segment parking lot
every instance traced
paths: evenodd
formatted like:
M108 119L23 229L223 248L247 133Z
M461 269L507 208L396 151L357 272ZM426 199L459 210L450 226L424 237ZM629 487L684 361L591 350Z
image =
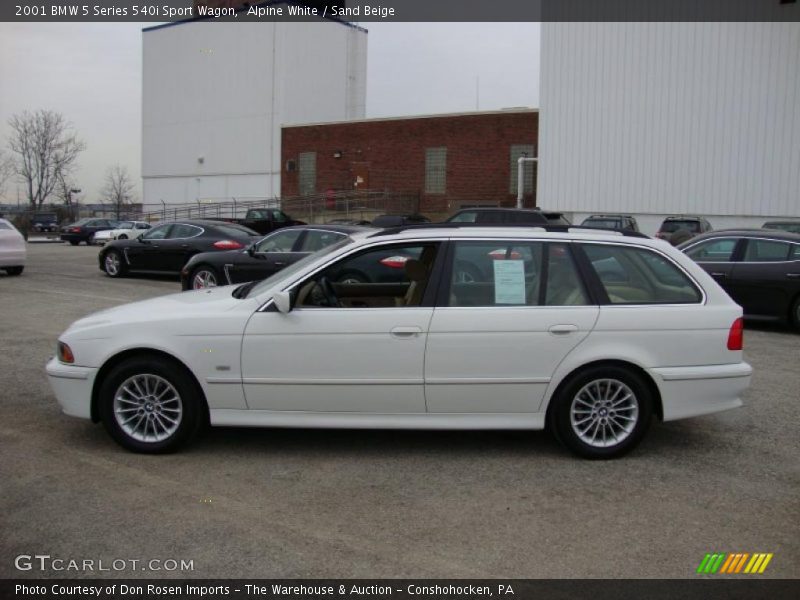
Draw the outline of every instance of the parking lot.
M692 577L706 552L769 552L775 555L763 577L800 578L800 409L800 336L780 327L747 327L744 354L756 370L743 409L653 427L639 449L621 460L594 463L572 457L545 432L413 432L213 429L180 454L161 456L134 455L119 448L99 425L61 415L43 372L58 335L75 319L110 306L180 290L177 279L141 277L111 280L97 268L97 249L56 244L28 244L28 265L22 277L0 277L0 577L83 576L79 573L16 571L13 558L20 554L45 554L66 559L192 560L192 572L144 573L128 570L100 573L104 576L275 577L565 577Z

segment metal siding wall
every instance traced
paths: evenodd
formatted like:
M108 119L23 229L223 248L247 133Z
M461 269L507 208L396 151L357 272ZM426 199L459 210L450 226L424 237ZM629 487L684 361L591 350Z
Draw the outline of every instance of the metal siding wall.
M793 23L543 23L542 38L539 205L574 212L618 211L657 214L697 212L708 215L800 216L800 27Z
M260 182L257 196L279 195L281 125L285 123L315 122L363 116L366 90L366 32L337 23L229 23L213 21L184 23L143 33L143 122L142 163L145 202L182 202L215 196L224 188L228 196L253 195L253 182Z

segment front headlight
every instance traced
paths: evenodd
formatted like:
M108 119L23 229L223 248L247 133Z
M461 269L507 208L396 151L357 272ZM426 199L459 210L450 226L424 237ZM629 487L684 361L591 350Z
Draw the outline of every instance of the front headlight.
M57 355L60 362L67 364L74 364L74 356L70 347L66 343L59 341L57 347Z

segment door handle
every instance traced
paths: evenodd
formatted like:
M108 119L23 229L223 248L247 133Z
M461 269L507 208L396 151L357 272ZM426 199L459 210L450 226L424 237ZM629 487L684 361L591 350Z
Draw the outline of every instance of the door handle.
M406 338L416 337L418 334L422 333L422 329L419 327L395 327L390 332L393 337L405 339Z
M553 334L558 335L564 335L572 333L578 331L578 326L573 324L558 324L550 327L548 331Z
M187 244L181 244L181 248L187 248L190 246Z
M723 272L714 272L710 273L713 277L724 278L728 277L727 276L727 274Z
M282 267L286 264L284 262L280 261L275 261L273 264L278 267Z

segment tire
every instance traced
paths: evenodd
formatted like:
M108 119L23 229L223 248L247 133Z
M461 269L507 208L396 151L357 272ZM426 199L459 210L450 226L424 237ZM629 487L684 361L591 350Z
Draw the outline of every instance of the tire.
M129 358L113 368L100 384L98 397L101 421L114 440L123 447L133 452L154 454L172 452L190 440L198 431L203 422L205 402L195 381L181 364L155 356Z
M335 282L345 284L357 284L368 283L368 279L364 276L356 272L347 272L342 274L338 276Z
M117 239L122 240L127 240L128 238L129 237L125 234L120 234Z
M11 276L16 276L21 275L24 269L24 266L17 266L15 267L6 267L5 269L8 275Z
M188 278L189 284L189 289L194 290L206 289L222 285L226 284L216 269L208 265L200 265L192 270Z
M94 245L95 241L94 238L94 234L92 234L87 238L86 238L85 242L87 246L91 246Z
M103 255L103 269L109 277L116 278L124 276L126 271L125 263L124 263L123 258L120 252L114 249L110 249Z
M79 241L71 240L69 241L70 245L74 246L78 246L80 242Z
M630 451L640 442L647 430L652 419L654 400L652 392L643 377L629 368L617 366L595 366L579 372L569 378L558 390L550 412L550 426L560 442L576 455L591 459L607 459L619 457Z
M800 294L794 300L790 311L789 320L791 324L795 330L800 332Z

